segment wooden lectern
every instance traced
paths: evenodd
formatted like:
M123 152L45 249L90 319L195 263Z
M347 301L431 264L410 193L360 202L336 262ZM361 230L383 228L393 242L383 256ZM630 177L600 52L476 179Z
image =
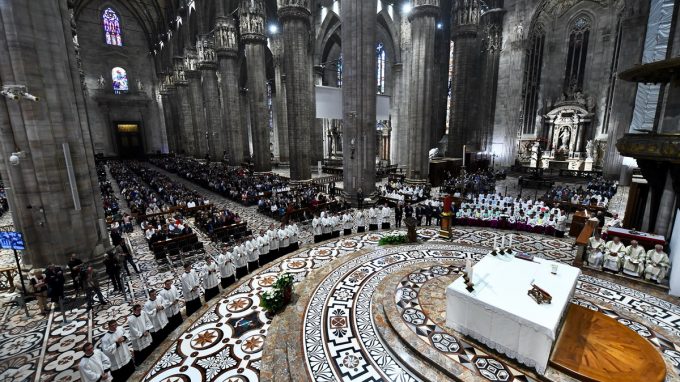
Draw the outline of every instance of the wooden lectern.
M451 195L447 195L444 199L443 211L440 216L440 225L439 236L443 238L450 239L452 235L451 234L453 214L451 210L451 206L453 199Z
M581 210L574 213L572 221L569 232L569 236L574 237L578 237L581 232L585 226L587 221L589 217L586 216L583 210Z

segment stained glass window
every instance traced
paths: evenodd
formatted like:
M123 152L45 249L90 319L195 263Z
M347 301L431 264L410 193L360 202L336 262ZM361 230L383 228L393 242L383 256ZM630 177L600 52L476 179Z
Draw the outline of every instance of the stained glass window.
M110 8L104 10L102 15L102 19L105 35L107 45L122 46L121 31L120 27L119 18L115 11Z
M452 39L450 42L450 50L448 72L448 93L447 98L446 121L446 132L448 135L449 129L449 122L451 113L452 101L452 84L454 72L454 43Z
M120 67L116 67L112 69L112 82L114 93L118 94L126 92L129 90L128 84L128 80L127 75L125 69Z
M343 68L343 58L341 53L340 56L336 64L337 74L336 83L338 88L342 86Z
M384 94L385 90L385 75L386 59L386 55L383 43L379 43L376 48L377 60L377 94Z
M273 103L273 98L271 82L269 80L266 85L267 95L268 120L269 128L270 131L273 131L274 124Z

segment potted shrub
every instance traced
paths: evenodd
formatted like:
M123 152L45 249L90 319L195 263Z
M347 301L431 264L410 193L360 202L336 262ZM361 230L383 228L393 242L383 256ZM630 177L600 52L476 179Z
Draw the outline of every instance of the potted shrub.
M395 245L402 244L407 242L407 236L403 235L386 235L380 239L378 244L381 246L384 245Z
M274 288L273 290L265 292L261 295L261 299L260 304L269 314L275 314L281 310L285 304L284 304L282 292Z
M284 305L289 303L292 298L292 293L293 277L291 274L285 273L277 279L273 287L278 290L282 293Z

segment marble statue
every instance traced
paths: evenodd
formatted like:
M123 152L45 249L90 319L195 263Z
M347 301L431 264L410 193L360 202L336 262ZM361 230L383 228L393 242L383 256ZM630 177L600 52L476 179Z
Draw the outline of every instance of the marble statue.
M586 151L587 159L589 160L593 160L594 145L592 140L588 140L586 146Z
M105 80L103 76L101 74L98 80L99 87L103 89L105 86Z

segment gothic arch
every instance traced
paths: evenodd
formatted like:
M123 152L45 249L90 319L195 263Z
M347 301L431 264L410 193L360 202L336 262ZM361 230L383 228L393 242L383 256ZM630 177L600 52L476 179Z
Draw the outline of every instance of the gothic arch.
M339 39L333 35L340 36L340 28L341 24L339 16L333 10L328 10L328 13L322 23L317 34L314 51L314 63L317 64L325 61L329 42L332 39Z

